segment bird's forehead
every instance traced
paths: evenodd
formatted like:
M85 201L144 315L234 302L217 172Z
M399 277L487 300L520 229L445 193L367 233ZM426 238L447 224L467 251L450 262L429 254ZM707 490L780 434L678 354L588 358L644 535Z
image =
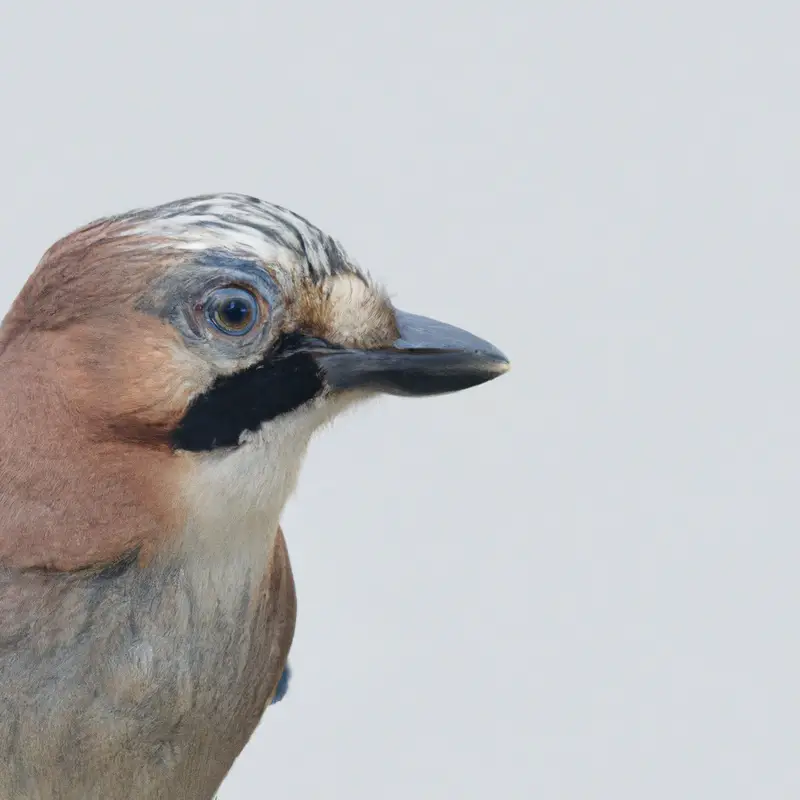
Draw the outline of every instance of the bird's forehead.
M254 257L262 263L275 263L289 266L314 281L346 273L361 275L361 270L348 255L340 243L300 216L286 209L249 196L237 194L215 194L184 199L125 215L126 227L131 234L144 236L157 247L159 242L171 250L202 253L219 251Z

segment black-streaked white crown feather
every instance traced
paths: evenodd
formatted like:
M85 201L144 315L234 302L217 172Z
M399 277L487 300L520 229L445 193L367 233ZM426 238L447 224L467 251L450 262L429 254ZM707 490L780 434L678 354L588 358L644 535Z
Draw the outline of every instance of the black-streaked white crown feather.
M310 279L317 280L343 273L356 274L368 281L369 277L347 253L339 242L297 214L285 208L243 194L223 193L192 197L129 213L118 219L132 223L128 232L163 239L166 247L196 251L219 249L253 254L266 263L288 259L307 272Z

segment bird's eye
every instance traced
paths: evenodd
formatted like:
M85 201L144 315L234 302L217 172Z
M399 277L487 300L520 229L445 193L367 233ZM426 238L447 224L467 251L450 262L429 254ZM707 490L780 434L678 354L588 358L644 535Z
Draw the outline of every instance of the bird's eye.
M209 320L216 329L227 335L240 336L247 334L252 330L258 320L259 314L259 306L255 297L248 290L233 287L216 290L208 299L206 303L206 313Z

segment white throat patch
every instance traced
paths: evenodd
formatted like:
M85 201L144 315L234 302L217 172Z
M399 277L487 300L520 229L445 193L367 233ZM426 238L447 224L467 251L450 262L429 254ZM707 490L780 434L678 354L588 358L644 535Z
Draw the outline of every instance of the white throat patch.
M185 494L189 512L182 543L192 573L191 578L205 598L214 605L228 597L232 604L240 600L242 587L262 580L268 565L283 508L296 487L300 470L313 434L356 398L319 397L300 409L263 425L259 431L244 435L238 448L208 453L183 453L182 457L190 462Z

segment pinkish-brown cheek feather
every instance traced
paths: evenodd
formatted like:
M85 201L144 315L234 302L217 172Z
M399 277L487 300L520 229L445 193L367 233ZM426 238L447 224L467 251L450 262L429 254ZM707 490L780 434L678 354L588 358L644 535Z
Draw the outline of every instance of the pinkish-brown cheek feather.
M0 482L4 487L0 516L0 560L10 566L69 570L107 564L137 549L143 558L165 545L165 539L182 529L186 513L179 498L184 466L167 445L166 432L190 399L191 379L199 376L174 358L169 337L146 320L136 331L128 329L129 336L103 338L100 321L60 333L40 332L13 341L4 353L4 380L0 387L0 414L6 423L0 427Z
M175 330L164 322L142 314L128 312L127 316L107 320L97 319L75 326L58 338L59 370L63 389L75 412L89 425L95 427L95 435L102 438L109 433L116 437L154 445L164 444L195 396L205 390L212 380L211 370L205 362L188 351Z

